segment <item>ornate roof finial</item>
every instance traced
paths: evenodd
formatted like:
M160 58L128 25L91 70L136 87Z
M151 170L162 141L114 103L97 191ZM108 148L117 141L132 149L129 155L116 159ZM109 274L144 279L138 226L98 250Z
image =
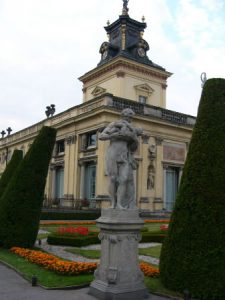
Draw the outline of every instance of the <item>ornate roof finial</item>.
M202 84L201 85L202 89L203 88L205 83L207 80L207 76L205 72L201 73L201 76L200 76Z
M111 25L110 24L110 21L108 19L107 21L107 26Z
M142 16L142 21L144 24L145 20L145 16Z
M129 7L128 9L128 4L129 0L123 0L123 6L122 15L128 15Z

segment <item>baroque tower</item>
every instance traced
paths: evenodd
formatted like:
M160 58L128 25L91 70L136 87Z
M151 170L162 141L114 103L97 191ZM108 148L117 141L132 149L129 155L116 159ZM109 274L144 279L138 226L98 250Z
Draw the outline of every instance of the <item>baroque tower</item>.
M142 103L166 108L166 96L167 78L172 75L159 65L150 60L147 54L149 50L149 43L143 38L145 29L147 25L142 17L142 23L129 17L127 5L128 1L124 1L122 13L116 21L104 27L108 37L108 41L103 42L99 51L101 57L100 61L96 67L79 78L83 83L83 101L85 102L106 93L112 94L117 97L128 99Z

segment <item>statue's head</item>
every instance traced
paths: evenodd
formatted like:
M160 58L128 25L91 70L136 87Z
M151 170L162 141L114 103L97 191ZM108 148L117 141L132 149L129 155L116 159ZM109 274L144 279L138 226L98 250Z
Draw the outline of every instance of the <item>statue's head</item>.
M129 108L125 108L127 109L123 109L122 113L121 111L122 119L123 119L129 122L131 122L131 119L135 114L133 110Z

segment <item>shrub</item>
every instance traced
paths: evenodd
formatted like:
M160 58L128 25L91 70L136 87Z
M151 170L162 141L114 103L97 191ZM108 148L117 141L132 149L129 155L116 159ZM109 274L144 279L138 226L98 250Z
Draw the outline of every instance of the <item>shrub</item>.
M7 165L5 170L2 175L0 179L0 197L2 196L8 184L17 168L22 160L23 156L23 154L22 150L14 150L13 154L11 159Z
M142 234L142 238L140 242L141 243L149 243L153 242L158 243L163 243L165 237L165 233L163 233L159 231L160 232L143 232Z
M95 220L100 217L100 211L98 212L84 212L80 211L76 212L56 212L46 211L42 211L41 216L41 220Z
M185 289L188 289L194 297L204 300L220 300L225 299L225 226L225 79L210 79L205 84L202 93L198 111L198 114L192 137L174 210L172 214L168 232L161 251L160 266L161 280L166 287L181 292Z
M93 232L90 232L88 236L75 236L77 237L69 236L65 236L56 234L52 234L48 236L47 241L49 244L54 245L72 246L79 247L86 246L94 244L100 244L100 241L98 237L98 234Z
M0 225L0 236L2 244L5 247L19 246L24 247L32 247L35 241L38 232L41 208L44 197L44 191L48 168L49 163L54 145L56 133L55 129L47 127L43 127L36 138L23 160L15 172L4 193L1 199L0 216L1 214Z

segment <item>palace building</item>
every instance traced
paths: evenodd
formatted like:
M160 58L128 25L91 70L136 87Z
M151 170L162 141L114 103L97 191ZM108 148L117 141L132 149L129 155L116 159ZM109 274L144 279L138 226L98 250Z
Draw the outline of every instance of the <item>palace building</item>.
M166 109L166 96L167 80L172 74L148 58L149 44L144 38L145 22L136 21L129 16L127 5L124 4L122 13L116 21L107 25L105 29L109 40L101 44L100 51L101 59L97 66L79 78L83 85L83 100L81 104L70 108L64 112L51 116L40 122L13 134L3 136L0 140L0 173L2 173L14 150L21 149L26 153L42 126L51 126L57 129L57 139L50 165L46 186L44 206L49 207L71 207L75 210L87 205L91 208L107 207L110 202L108 194L108 180L105 171L105 155L108 143L98 140L98 134L111 122L120 118L121 112L124 108L131 108L135 113L132 123L135 127L143 128L144 135L140 137L139 148L134 155L139 167L134 173L137 205L141 211L148 211L155 212L172 210L182 172L195 119L194 117Z

